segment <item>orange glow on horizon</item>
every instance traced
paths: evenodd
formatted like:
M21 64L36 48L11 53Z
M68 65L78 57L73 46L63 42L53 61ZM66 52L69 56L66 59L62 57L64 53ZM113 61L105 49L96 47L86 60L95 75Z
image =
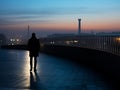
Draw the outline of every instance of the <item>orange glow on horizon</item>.
M115 22L111 21L103 21L105 22L101 21L96 22L98 21L93 21L91 22L83 22L82 27L82 29L87 30L119 30L120 28L120 22L118 21Z
M72 23L68 22L69 23L65 22L62 22L64 23L60 22L58 23L49 23L43 24L45 23L41 24L36 24L32 25L32 27L38 30L40 29L53 30L74 30L78 28L76 23Z
M43 30L41 29L46 30L78 30L78 22L59 22L55 23L57 22L53 22L51 23L37 23L29 24L31 29L34 30ZM103 22L99 22L95 21L88 22L82 21L81 26L82 30L87 30L85 31L90 30L97 30L95 31L100 30L119 30L120 28L120 21L112 22L107 21ZM6 28L12 30L26 30L28 25L28 23L22 23L18 24L8 25L0 26L0 28Z

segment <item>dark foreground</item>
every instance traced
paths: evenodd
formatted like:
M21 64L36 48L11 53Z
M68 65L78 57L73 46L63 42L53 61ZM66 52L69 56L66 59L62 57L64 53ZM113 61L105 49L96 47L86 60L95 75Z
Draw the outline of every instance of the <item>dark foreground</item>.
M31 73L29 70L29 60L28 51L7 50L6 50L0 50L0 90L17 90L21 89L28 90L113 90L111 89L115 90L110 83L106 82L106 80L101 75L96 73L89 69L81 66L70 61L55 57L43 54L40 53L38 60L37 72L32 71Z

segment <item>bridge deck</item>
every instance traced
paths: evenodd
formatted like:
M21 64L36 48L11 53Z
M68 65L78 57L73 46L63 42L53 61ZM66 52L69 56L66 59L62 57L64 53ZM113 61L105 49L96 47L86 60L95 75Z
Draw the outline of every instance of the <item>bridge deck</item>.
M40 53L38 60L37 72L35 73L34 71L30 72L29 69L30 69L29 64L29 56L27 51L23 51L7 50L0 50L0 90L17 90L21 89L26 90L65 90L106 90L112 90L112 89L105 81L102 77L89 69L83 67L79 65L63 59L43 54Z

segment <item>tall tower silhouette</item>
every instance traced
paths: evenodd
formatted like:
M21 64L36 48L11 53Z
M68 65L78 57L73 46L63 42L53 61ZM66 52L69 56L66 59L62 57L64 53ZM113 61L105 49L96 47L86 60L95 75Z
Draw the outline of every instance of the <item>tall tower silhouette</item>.
M29 24L28 27L28 37L29 39L30 28Z
M81 19L78 19L78 35L80 35L81 31Z

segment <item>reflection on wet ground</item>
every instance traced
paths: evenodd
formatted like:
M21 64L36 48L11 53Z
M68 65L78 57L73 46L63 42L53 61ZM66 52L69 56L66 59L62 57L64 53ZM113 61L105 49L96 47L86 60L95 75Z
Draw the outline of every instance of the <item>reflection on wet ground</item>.
M32 90L30 89L37 90L78 90L112 90L112 89L109 85L105 83L103 78L90 70L81 66L63 59L47 55L43 54L40 53L38 60L37 71L38 72L31 71L33 72L30 72L29 59L28 51L7 50L0 50L0 90L8 90L25 89Z

